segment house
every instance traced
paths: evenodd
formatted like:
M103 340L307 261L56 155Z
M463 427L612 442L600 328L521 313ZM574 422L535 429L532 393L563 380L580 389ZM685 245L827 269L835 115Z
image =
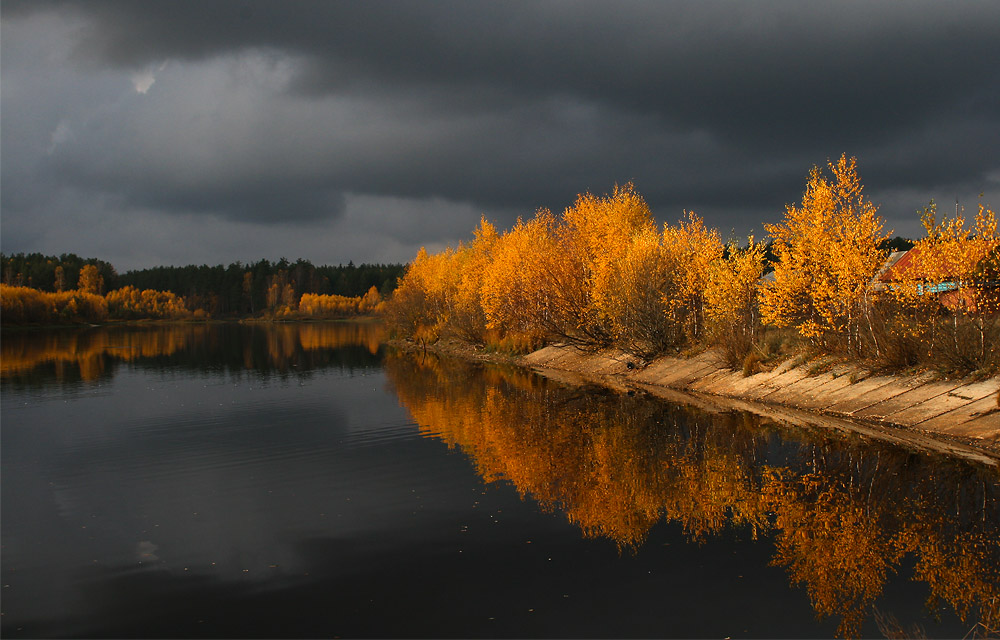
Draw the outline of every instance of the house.
M943 306L953 311L964 309L974 313L981 310L993 315L1000 311L1000 274L998 268L1000 257L996 248L981 261L972 274L949 274L932 278L921 273L920 257L922 249L918 246L906 251L893 251L872 281L872 291L889 291L901 286L914 286L918 296L935 295Z

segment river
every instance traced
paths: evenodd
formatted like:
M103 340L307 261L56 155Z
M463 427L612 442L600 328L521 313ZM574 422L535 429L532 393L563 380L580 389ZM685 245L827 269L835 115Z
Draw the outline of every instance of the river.
M898 633L944 637L985 636L1000 623L1000 479L995 469L842 435L790 427L752 414L708 412L646 396L564 384L521 369L392 350L378 323L190 324L5 332L0 340L2 637L881 637Z

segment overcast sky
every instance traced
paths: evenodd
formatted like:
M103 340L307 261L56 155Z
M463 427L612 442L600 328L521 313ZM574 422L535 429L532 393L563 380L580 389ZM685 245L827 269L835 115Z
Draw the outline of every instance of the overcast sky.
M920 232L916 211L933 199L952 212L956 197L971 211L979 199L1000 207L1000 1L979 2L545 2L121 1L60 2L3 0L0 40L0 202L0 243L4 252L73 253L110 260L120 271L157 265L307 258L317 264L409 261L422 244L432 251L467 238L482 214L504 228L544 206L560 213L580 192L607 193L618 183L634 182L662 224L694 209L729 239L781 220L785 205L800 200L810 166L847 154L858 158L860 174L888 229L914 237Z

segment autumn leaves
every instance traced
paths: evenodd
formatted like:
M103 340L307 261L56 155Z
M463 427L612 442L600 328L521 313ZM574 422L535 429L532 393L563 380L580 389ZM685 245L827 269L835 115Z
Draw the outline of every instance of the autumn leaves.
M718 232L691 211L678 223L657 229L647 204L631 183L617 187L608 195L583 194L559 217L544 209L502 234L483 218L472 242L432 255L421 249L386 308L391 323L405 336L428 342L446 336L513 350L532 349L551 339L588 347L615 345L645 359L688 344L720 344L734 365L757 347L762 327L789 327L818 349L874 358L891 345L885 330L890 314L903 312L912 287L895 286L876 292L871 284L887 258L884 227L875 205L865 197L854 159L843 156L824 170L813 168L800 204L788 206L782 223L766 226L772 242L774 276L764 281L766 245L751 238L745 246L724 245ZM921 268L919 279L958 279L972 292L985 257L998 250L994 213L981 207L973 233L962 235L962 222L933 223L923 244L941 267ZM920 333L914 318L906 316L895 329ZM997 357L982 351L980 361ZM991 327L981 324L983 340Z
M469 341L516 348L531 348L550 338L585 346L622 345L636 353L650 356L689 339L697 339L704 330L704 290L710 264L724 253L718 232L707 229L694 213L679 225L657 232L647 204L630 183L603 197L583 193L560 217L542 209L528 221L520 220L509 232L501 234L483 218L472 243L434 255L420 252L401 281L387 310L391 321L405 335L429 341L450 334Z

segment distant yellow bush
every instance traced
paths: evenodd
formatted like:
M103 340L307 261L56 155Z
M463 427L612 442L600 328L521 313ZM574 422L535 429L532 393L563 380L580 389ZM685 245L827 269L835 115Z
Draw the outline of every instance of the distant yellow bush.
M110 292L106 296L108 312L112 318L121 319L154 318L159 319L189 317L191 314L184 304L184 299L171 292L159 291L147 289L141 291L132 285Z
M326 295L307 293L301 295L298 305L298 315L308 317L341 317L361 314L376 313L378 308L382 301L377 289L373 285L364 296L349 297L337 295ZM287 305L283 310L282 315L287 316L293 315L294 311Z
M0 318L4 324L43 324L64 322L68 323L89 322L93 323L105 321L108 317L107 303L103 297L95 294L78 291L67 291L54 293L44 292L28 287L19 287L0 284Z

